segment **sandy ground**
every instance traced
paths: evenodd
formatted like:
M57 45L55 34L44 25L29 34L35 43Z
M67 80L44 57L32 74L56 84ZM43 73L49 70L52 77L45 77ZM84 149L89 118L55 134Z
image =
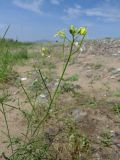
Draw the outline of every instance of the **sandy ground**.
M64 77L69 77L76 74L78 75L78 80L72 83L80 86L80 91L91 97L95 97L101 103L97 109L88 108L84 109L89 113L88 115L88 121L83 123L83 126L81 126L85 132L89 133L89 137L94 141L99 136L102 131L107 130L109 131L114 130L120 130L120 129L115 123L115 121L119 121L119 117L112 111L110 107L115 103L120 102L120 98L115 95L116 91L119 90L120 92L120 72L114 72L115 69L120 68L120 57L116 57L111 55L99 55L81 54L76 56L69 66L66 72L66 76ZM26 130L26 125L22 116L17 112L7 108L7 117L11 135L13 136L20 135ZM25 97L23 92L21 88L13 84L11 85L13 86L7 85L7 91L11 94L6 103L16 106L20 103L23 108L29 109L30 106L25 102ZM33 66L37 63L33 60L30 61L21 66L21 65L14 67L15 72L16 70L21 77L27 77L27 80L23 82L26 87L30 80L29 73L33 72ZM3 115L0 112L0 152L6 152L6 137L5 133L6 131L4 119ZM112 146L113 148L107 149L107 154L114 152L119 152L119 150L116 146ZM57 66L56 71L58 75L61 73L62 68L60 62L55 65ZM69 104L74 104L70 98L70 100L66 98L66 102ZM80 108L80 105L83 99L79 98L77 104ZM106 149L100 152L105 156ZM107 158L105 159L103 155L103 160L107 160ZM61 100L61 104L62 102L64 100ZM116 158L115 160L120 160Z

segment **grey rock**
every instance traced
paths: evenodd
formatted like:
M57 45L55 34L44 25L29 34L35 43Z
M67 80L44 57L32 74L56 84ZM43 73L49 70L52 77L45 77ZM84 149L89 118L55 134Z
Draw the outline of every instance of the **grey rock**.
M99 153L96 153L92 156L96 159L94 160L101 160L101 155L100 157Z
M115 53L113 54L111 55L113 56L117 56L119 55Z
M117 78L114 76L109 77L112 79L113 79Z
M36 101L37 104L39 104L43 105L48 103L48 100L46 95L44 94L39 94L41 95L37 96Z
M75 110L74 108L71 112L72 117L75 122L82 122L85 118L86 120L87 114L87 112L80 110L82 109L77 108Z
M93 74L91 70L88 70L86 74L87 79L88 78L92 78Z
M112 70L112 74L116 74L120 73L120 68L116 68Z

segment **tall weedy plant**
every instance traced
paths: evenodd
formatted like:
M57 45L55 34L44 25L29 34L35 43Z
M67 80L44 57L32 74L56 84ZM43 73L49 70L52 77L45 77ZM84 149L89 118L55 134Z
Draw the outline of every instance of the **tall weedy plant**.
M49 114L52 107L53 103L55 99L59 88L62 80L64 76L66 70L70 60L73 54L74 54L79 51L82 45L84 39L87 33L87 29L85 27L75 28L74 25L71 25L69 29L69 31L72 37L70 41L69 39L65 33L64 31L58 31L55 36L58 36L63 39L63 44L65 44L65 43L67 40L70 44L70 48L68 57L64 67L61 75L57 86L53 94L52 99L50 96L50 101L47 111L44 116L42 120L39 123L34 131L32 136L34 136L37 131L41 125L47 118ZM78 45L76 49L74 50L73 48L76 41L78 41ZM46 86L48 85L45 85L45 86L48 91L49 94L48 86L47 88ZM43 78L42 78L44 85L45 83L45 82ZM64 51L64 45L63 46L63 53ZM81 37L82 35L82 39L80 39Z
M63 40L63 54L64 56L65 48L65 43L68 43L70 47L69 50L68 56L63 68L63 70L55 90L52 95L47 85L41 70L39 70L39 73L43 82L44 85L48 93L49 97L49 103L46 111L41 120L31 129L30 127L32 127L32 117L31 115L31 119L28 120L27 131L26 131L24 143L21 145L14 151L11 140L9 129L5 112L4 108L4 104L2 101L2 112L6 121L6 126L8 131L9 139L11 145L12 155L8 158L11 160L19 160L23 159L32 160L42 160L48 149L49 145L47 146L43 146L43 150L41 152L41 148L39 148L40 150L38 153L38 147L40 144L40 142L38 134L43 124L45 123L49 116L51 112L50 112L53 107L54 107L53 104L57 96L60 85L63 79L64 75L72 56L79 51L82 45L84 39L87 33L87 31L86 27L75 28L74 25L71 25L69 29L69 31L71 38L68 37L66 33L62 30L63 31L58 31L55 36L57 36ZM35 107L30 98L29 97L29 96L23 85L21 84L23 90L32 108L31 114L35 114ZM15 109L16 107L8 105L8 106L13 108ZM77 46L75 47L74 47L76 42L77 42ZM19 107L19 109L20 111L24 113L24 111L21 111Z

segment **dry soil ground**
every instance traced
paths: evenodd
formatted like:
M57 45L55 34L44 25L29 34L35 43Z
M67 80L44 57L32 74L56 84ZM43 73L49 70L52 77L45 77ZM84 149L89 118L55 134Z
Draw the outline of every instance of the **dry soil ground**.
M97 49L93 54L90 49L90 53L88 50L80 54L76 55L70 63L66 72L65 76L66 78L71 77L77 75L77 80L71 80L71 82L79 93L75 96L71 95L73 93L64 93L60 96L59 101L59 106L57 109L56 117L62 117L70 116L76 120L76 124L78 129L80 133L87 135L90 142L91 149L92 155L89 159L94 160L120 160L120 148L112 142L116 139L112 139L109 146L109 139L106 135L111 136L111 131L115 131L120 132L120 118L118 114L114 112L114 107L116 104L120 104L120 54L97 54ZM1 84L1 94L2 90L5 86L10 94L6 103L16 106L20 103L23 108L29 109L29 105L26 101L26 98L21 87L17 85L17 81L11 84L7 84L3 87ZM9 108L7 111L7 117L11 135L14 136L20 136L26 129L26 124L23 118L17 111L14 111ZM26 77L27 79L23 81L23 85L26 86L34 79L31 75L33 75L34 69L35 64L36 66L36 58L31 58L25 62L24 65L18 65L14 66L14 70L19 73L19 77ZM7 143L6 131L4 119L2 114L0 112L0 152L8 152L8 149L6 147ZM65 160L70 159L68 154L65 148L66 148L65 142L59 136L54 144L54 145L59 155L57 159ZM47 128L52 128L52 132L56 132L57 128L61 125L61 128L64 128L64 124L59 124L59 122L53 121L54 117L47 123ZM61 74L63 64L58 59L54 62L56 66L54 70L57 76ZM35 45L33 50L28 52L36 52L40 50L39 45ZM84 111L85 115L79 121L79 116L82 116L78 113ZM63 111L59 112L59 108L61 110L62 106ZM106 142L108 145L104 146Z

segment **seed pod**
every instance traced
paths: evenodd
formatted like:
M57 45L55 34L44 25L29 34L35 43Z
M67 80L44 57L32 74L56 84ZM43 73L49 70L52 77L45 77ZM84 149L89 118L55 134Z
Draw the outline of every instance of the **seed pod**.
M74 26L75 25L71 25L69 30L70 34L75 35L76 31L76 30Z

